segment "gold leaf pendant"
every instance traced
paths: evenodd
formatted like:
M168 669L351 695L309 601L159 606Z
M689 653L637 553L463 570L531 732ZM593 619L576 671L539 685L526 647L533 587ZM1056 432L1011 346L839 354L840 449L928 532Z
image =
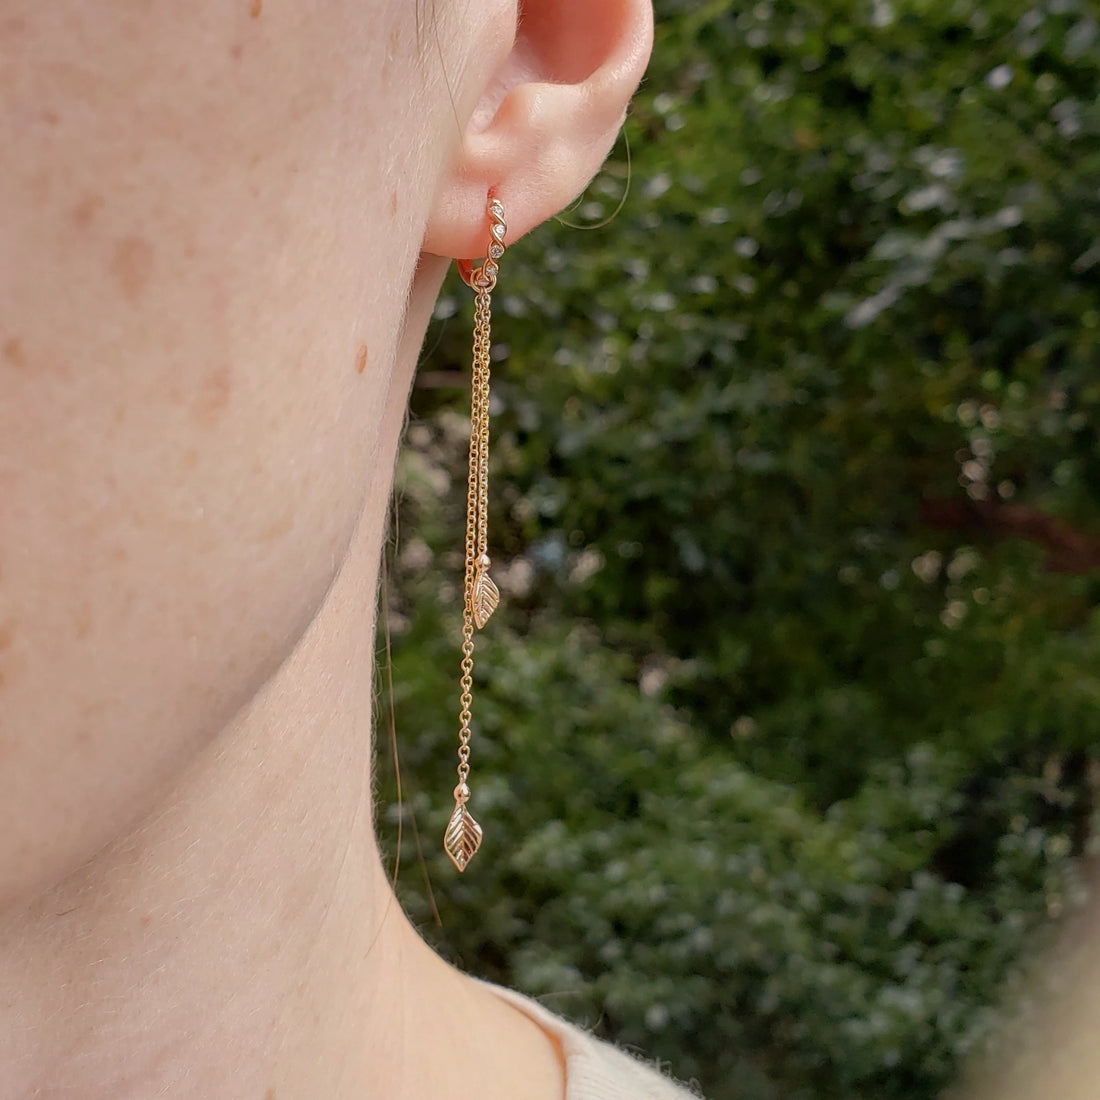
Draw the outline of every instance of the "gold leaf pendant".
M482 836L482 829L466 808L465 804L457 802L446 831L444 843L445 850L459 872L464 871L469 862L480 847Z
M483 628L499 605L500 595L498 588L489 576L487 570L489 563L488 558L484 554L478 566L471 599L471 611L475 624L479 630Z

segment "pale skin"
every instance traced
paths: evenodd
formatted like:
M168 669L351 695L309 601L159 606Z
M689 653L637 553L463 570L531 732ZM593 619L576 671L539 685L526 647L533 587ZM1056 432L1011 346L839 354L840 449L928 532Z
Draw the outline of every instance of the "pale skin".
M420 345L448 262L485 253L487 195L505 202L511 243L582 191L610 148L649 54L652 18L644 0L534 0L519 21L516 4L371 0L202 4L3 0L0 12L0 532L0 1096L126 1100L154 1097L363 1100L561 1098L561 1056L547 1033L427 950L396 904L375 840L371 799L374 606L394 461Z

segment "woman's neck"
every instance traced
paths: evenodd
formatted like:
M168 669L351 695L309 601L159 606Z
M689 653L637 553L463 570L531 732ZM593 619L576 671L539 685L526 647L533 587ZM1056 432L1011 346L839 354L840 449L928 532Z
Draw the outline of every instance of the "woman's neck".
M445 964L421 943L395 900L375 844L370 796L373 612L391 464L412 365L439 275L437 271L411 309L406 370L394 376L392 439L380 441L377 498L367 502L348 555L312 624L282 667L160 800L155 811L71 876L32 901L0 913L0 1096L128 1100L158 1096L228 1099L402 1100L437 1095L491 1098L517 1094L556 1100L561 1094L561 1068L549 1042L526 1018Z
M349 1049L366 1052L354 1038L371 1006L332 998L337 987L365 996L378 985L375 973L386 961L366 948L384 926L392 903L373 840L369 783L374 533L363 527L318 615L284 666L163 797L155 813L29 907L5 912L0 926L0 1094L99 1098L185 1094L263 1097L273 1087L290 1095L338 1095Z

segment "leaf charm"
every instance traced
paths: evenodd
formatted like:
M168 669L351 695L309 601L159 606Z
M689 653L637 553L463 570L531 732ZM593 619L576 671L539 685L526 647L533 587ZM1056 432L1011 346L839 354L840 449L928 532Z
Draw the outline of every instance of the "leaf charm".
M474 621L478 629L482 629L498 606L500 601L500 594L498 588L484 569L479 569L472 594L471 609Z
M456 803L455 809L451 817L445 834L444 845L445 850L459 872L463 871L479 848L482 840L482 829L466 808L463 803Z

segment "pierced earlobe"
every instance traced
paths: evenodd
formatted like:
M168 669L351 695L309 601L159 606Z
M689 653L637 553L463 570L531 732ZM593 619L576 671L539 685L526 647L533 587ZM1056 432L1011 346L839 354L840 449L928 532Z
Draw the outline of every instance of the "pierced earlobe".
M508 35L502 33L501 19L493 20L480 8L482 23L477 32L483 47L476 56L493 58L492 68L469 67L468 79L477 89L477 96L464 94L461 102L474 104L464 119L462 136L441 178L421 246L424 252L451 259L477 255L482 245L480 234L487 192L507 204L512 242L559 212L587 188L613 146L647 62L652 39L652 0L522 0L522 19L517 0L510 0Z

